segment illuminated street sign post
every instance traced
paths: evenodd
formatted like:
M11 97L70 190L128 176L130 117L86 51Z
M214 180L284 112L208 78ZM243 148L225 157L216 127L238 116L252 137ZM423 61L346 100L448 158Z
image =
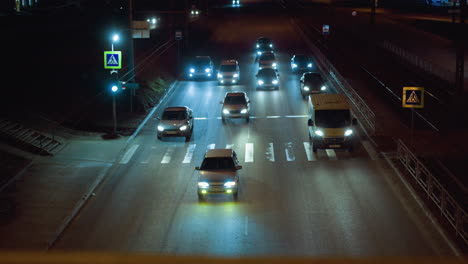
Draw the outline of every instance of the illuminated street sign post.
M330 29L329 25L323 25L322 28L322 34L325 35L329 35L329 31Z
M183 37L182 32L182 30L178 29L175 32L175 39L177 42L177 62L179 68L180 66L180 41L181 41Z
M422 87L403 87L402 107L406 108L411 108L411 128L410 143L412 147L413 145L414 123L414 108L424 108L424 88Z

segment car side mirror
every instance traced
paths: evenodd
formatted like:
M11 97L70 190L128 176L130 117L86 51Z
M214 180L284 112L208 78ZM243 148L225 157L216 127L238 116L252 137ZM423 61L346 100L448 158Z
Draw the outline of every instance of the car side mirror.
M277 72L277 76L280 76L279 72L278 74Z
M352 120L352 125L355 126L357 125L357 120L358 119L354 118Z
M200 170L200 168L201 167L197 166L196 165L195 170Z
M257 77L258 77L258 74L254 75Z
M223 104L223 102L221 101L218 103Z
M314 126L314 122L310 119L308 121L308 126Z
M247 103L250 103L250 100L248 100Z
M242 165L239 165L235 168L238 170L242 169Z

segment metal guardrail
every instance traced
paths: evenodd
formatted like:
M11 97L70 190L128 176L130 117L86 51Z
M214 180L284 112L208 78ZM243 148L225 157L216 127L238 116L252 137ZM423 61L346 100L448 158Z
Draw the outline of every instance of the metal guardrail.
M443 186L439 182L425 166L403 142L402 140L398 139L397 143L397 158L406 169L406 170L412 177L420 188L425 192L427 196L439 210L441 214L455 231L455 235L463 240L466 245L468 245L468 235L467 231L468 227L468 215Z
M353 111L361 122L366 128L367 133L371 135L375 134L376 128L375 114L374 113L365 102L351 86L346 80L335 68L328 60L324 54L310 40L307 35L304 29L299 26L297 22L293 19L291 19L291 22L302 36L306 43L313 52L315 57L319 63L321 67L331 78L335 83L337 88L347 96L352 103L353 107Z

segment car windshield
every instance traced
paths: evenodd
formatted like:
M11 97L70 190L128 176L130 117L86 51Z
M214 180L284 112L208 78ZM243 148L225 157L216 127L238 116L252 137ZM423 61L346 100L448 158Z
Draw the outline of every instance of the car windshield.
M233 159L229 157L217 157L215 158L205 158L202 163L200 169L201 170L235 170L235 165Z
M263 69L259 71L258 76L259 77L272 77L270 78L276 77L276 72L272 69Z
M275 60L275 56L272 54L262 54L260 60Z
M184 111L164 111L164 112L161 119L164 120L181 120L186 119L186 112Z
M315 112L315 116L316 126L326 128L342 128L350 125L350 111L348 110L318 110L316 111Z
M220 71L223 72L232 72L236 71L236 65L221 65L220 67Z
M209 60L207 59L196 59L194 62L194 66L197 67L208 67L209 65Z
M246 104L246 101L244 96L227 96L225 99L224 103L227 104Z
M295 62L298 63L306 63L308 62L308 58L305 56L296 56L294 59Z
M323 83L324 81L324 80L321 75L315 74L312 75L308 74L310 75L305 75L304 80L306 81L304 82L315 83Z
M270 44L271 42L271 40L267 38L261 38L257 40L257 43L260 44Z

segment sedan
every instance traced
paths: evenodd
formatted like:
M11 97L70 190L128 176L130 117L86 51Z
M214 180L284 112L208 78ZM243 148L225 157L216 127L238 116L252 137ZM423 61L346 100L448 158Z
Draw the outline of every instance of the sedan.
M271 68L262 68L264 69L260 69L256 75L257 79L257 88L270 88L279 89L279 73L275 70Z
M295 54L291 59L291 69L293 73L304 71L310 71L313 67L313 63L312 61L307 55L303 54Z

